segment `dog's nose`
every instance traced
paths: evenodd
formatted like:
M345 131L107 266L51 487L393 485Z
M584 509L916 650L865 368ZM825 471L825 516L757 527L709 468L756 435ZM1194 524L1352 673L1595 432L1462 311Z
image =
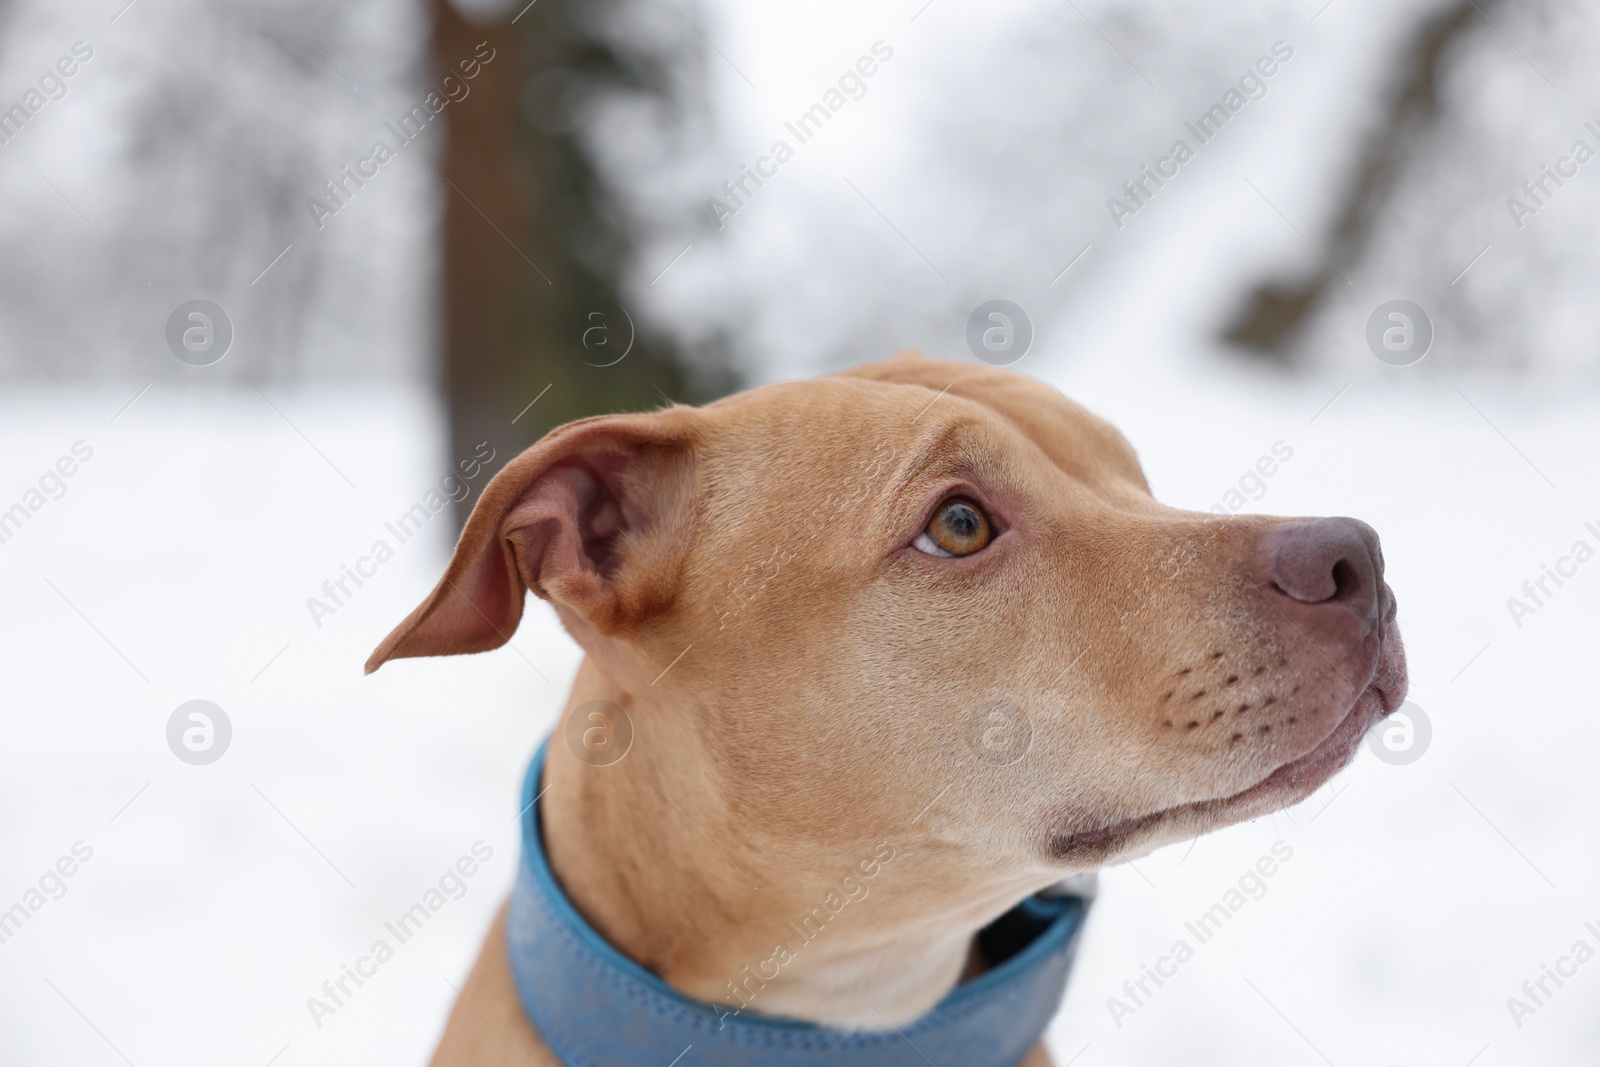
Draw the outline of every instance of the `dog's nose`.
M1384 607L1383 564L1378 535L1367 523L1347 517L1308 520L1278 529L1272 536L1275 541L1268 578L1272 586L1294 600L1308 605L1341 604L1361 618L1372 618Z

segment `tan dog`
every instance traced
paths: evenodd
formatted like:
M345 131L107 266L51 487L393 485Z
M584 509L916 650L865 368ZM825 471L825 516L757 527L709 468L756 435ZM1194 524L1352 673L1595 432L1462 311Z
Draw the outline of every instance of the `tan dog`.
M759 991L749 1009L847 1028L887 1029L917 1018L977 969L973 934L1026 896L1063 878L1301 801L1352 758L1369 726L1404 697L1404 661L1375 534L1357 521L1224 517L1173 510L1154 501L1132 451L1117 431L1048 387L1010 372L907 355L843 375L752 390L703 407L587 419L562 427L512 461L484 490L439 587L372 654L369 672L392 658L483 651L504 644L519 623L526 588L549 601L586 653L566 710L600 697L624 708L637 733L626 759L600 768L580 760L557 732L546 761L543 829L553 870L572 903L610 943L688 996L729 1004L742 968L769 955L777 931L836 887L840 875L887 842L893 853L866 896ZM501 914L450 1018L435 1065L557 1063L525 1017L507 965Z

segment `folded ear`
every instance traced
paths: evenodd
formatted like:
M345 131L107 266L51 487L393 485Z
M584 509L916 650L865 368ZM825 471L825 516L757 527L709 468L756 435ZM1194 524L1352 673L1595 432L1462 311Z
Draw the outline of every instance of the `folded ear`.
M431 594L376 648L364 667L368 674L392 658L480 652L504 645L519 625L526 589L577 614L602 634L619 634L630 623L666 609L675 595L692 512L693 465L688 443L692 428L678 409L643 415L602 416L560 427L511 461L487 484L463 531L446 572Z

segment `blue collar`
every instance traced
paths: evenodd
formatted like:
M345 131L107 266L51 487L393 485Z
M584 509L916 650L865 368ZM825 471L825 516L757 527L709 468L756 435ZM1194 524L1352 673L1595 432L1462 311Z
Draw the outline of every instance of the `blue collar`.
M987 958L1001 961L979 977L958 986L926 1015L893 1031L852 1032L747 1011L734 1015L728 1008L683 995L612 947L578 914L555 881L544 850L537 797L545 750L542 745L529 768L523 792L522 858L506 922L508 957L523 1007L545 1041L567 1067L827 1067L843 1063L858 1067L1015 1067L1039 1039L1062 997L1087 902L1076 896L1032 896L978 935Z

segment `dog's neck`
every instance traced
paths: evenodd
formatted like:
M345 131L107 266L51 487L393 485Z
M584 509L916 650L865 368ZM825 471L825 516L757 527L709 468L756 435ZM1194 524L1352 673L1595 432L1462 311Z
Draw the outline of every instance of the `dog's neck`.
M566 710L599 697L628 708L635 733L631 751L613 766L595 767L580 761L558 734L548 749L542 805L544 838L552 870L574 906L612 945L689 996L748 1011L779 1015L850 1029L884 1029L914 1019L933 1007L974 965L974 934L1038 886L1024 882L974 891L952 878L949 846L901 835L896 840L814 843L756 842L760 827L739 827L720 796L697 739L662 724L683 721L638 693L626 693L587 660L577 679ZM844 895L840 876L863 862L874 874L856 876L857 892ZM836 909L818 931L800 922L826 901ZM780 942L792 949L788 957L775 951Z

